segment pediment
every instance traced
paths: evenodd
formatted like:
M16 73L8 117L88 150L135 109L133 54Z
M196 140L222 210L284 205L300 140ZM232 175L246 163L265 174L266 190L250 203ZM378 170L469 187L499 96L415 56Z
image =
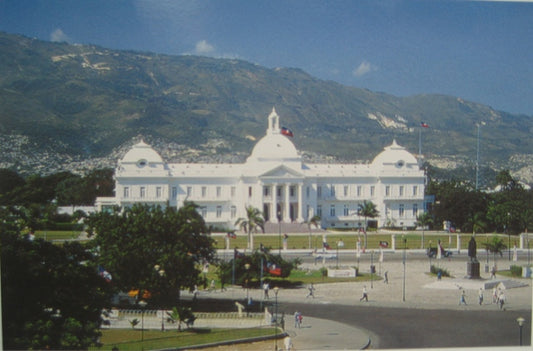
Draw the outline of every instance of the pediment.
M303 178L303 174L294 170L283 165L274 168L260 175L260 178L285 178L283 179L292 178Z

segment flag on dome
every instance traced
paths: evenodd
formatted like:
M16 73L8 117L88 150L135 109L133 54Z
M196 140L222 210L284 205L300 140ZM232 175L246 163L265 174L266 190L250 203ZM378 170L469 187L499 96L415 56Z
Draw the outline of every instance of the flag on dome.
M286 136L292 137L294 136L293 132L289 129L285 127L282 127L281 130L281 134L285 135Z
M112 275L106 270L101 266L98 266L99 275L107 281L105 282L111 282L112 278Z
M427 123L423 122L421 122L421 127L425 128L429 128L429 125Z

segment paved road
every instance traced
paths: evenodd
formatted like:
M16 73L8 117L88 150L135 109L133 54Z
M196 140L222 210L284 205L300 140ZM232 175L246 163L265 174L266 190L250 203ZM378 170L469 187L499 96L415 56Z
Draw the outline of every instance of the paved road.
M523 316L527 320L523 332L523 345L531 345L531 309L533 298L530 279L511 280L519 283L522 287L512 287L507 278L500 276L496 277L510 287L505 289L507 300L504 311L491 302L491 289L484 290L485 300L481 307L477 302L479 288L492 281L488 273L482 272L480 280L465 280L467 255L457 255L450 260L435 260L431 263L447 270L453 276L439 281L428 274L428 260L418 253L407 253L405 287L403 275L402 253L387 253L378 270L389 272L389 285L380 280L374 281L371 288L369 282L360 282L325 284L316 284L316 298L305 299L306 289L280 289L279 294L279 310L290 316L298 309L306 316L316 318L308 331L316 335L321 329L322 322L326 331L323 344L315 344L303 334L294 334L294 344L298 350L346 349L359 349L371 336L373 348L412 348L514 346L519 345L519 329L516 319ZM244 290L234 287L223 294L213 294L226 298L239 299L244 297ZM348 348L342 341L346 335L354 336L357 330L358 336L352 348ZM526 256L517 262L499 261L499 268L508 269L509 264L526 265ZM370 299L368 303L359 301L363 285L367 285ZM462 290L466 290L468 306L459 306L459 297ZM261 299L261 291L253 289L250 293L255 301ZM366 267L360 265L364 273L369 269L368 255L363 257ZM312 263L307 263L301 268L313 270L318 268ZM342 324L336 336L336 327L326 321L331 321ZM406 301L402 301L402 295L405 288ZM336 262L328 262L329 265L335 266ZM294 332L288 327L289 333Z

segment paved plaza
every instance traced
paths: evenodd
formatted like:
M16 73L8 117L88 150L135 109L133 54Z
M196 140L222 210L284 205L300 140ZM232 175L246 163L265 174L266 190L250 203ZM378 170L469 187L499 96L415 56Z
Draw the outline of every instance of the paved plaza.
M296 289L280 289L278 295L280 305L292 303L350 305L389 308L393 307L415 309L482 311L498 311L499 307L492 303L492 286L497 286L505 292L506 298L505 311L522 310L531 310L533 299L532 289L529 279L513 279L498 275L491 280L491 273L484 273L484 262L481 262L481 279L465 279L467 254L457 255L450 259L432 260L432 264L448 271L452 277L443 277L439 280L433 275L428 274L430 262L422 260L410 260L408 251L405 267L405 281L402 261L397 259L388 261L392 256L402 254L390 252L384 255L383 263L376 263L376 274L382 277L387 270L388 284L381 279L375 281L316 284L315 298L306 298L307 292L306 286ZM286 330L290 336L296 350L351 349L359 349L367 345L370 338L374 346L379 345L379 335L374 335L369 331L328 320L317 318L305 318L305 311L301 311L304 315L303 328L295 328L292 323L292 311L286 311ZM244 289L233 287L224 292L203 292L204 296L242 300L247 295ZM227 346L216 350L253 350L272 349L272 341L263 344ZM508 269L510 265L526 265L527 261L509 261L504 258L499 258L498 265L502 270ZM258 301L262 298L262 291L251 289L249 293L253 300ZM300 268L314 270L323 266L319 264L304 264ZM368 302L360 301L364 285L368 293ZM483 289L484 300L481 306L478 302L479 288ZM466 304L459 304L460 296L464 289ZM361 270L366 274L365 268L361 263ZM531 315L524 318L531 320Z

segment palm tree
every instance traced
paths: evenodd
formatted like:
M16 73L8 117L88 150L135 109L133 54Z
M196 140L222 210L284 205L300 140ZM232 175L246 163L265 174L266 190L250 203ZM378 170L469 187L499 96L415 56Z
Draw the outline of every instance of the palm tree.
M358 209L358 213L357 211L358 216L363 216L365 221L364 232L364 239L365 237L364 247L366 250L367 246L367 229L368 225L367 220L369 218L374 218L378 216L380 212L376 209L376 205L371 201L364 200L363 204L359 204Z
M501 257L502 256L504 251L507 247L504 243L503 239L499 237L495 236L493 236L491 241L489 242L484 243L485 247L485 248L488 252L493 253L494 263L495 267L496 265L496 254L499 253Z
M264 234L264 218L262 212L258 209L251 206L246 206L246 218L239 218L235 223L235 225L240 227L244 232L248 234L248 249L253 250L253 238L252 233L257 231L258 228L260 228Z
M468 222L472 227L472 232L475 237L475 233L481 232L485 230L486 224L484 221L484 217L483 213L479 212L478 211Z
M315 226L317 229L321 221L321 217L319 215L315 215L309 219L305 222L303 223L307 224L309 233L309 249L313 248L311 242L312 240L311 225Z
M193 313L190 307L178 306L180 307L173 307L172 312L167 312L168 317L168 321L172 323L178 323L178 331L181 331L181 324L185 322L188 328L193 323L196 318Z
M424 232L425 228L433 223L433 219L429 212L424 212L424 213L417 217L416 225L421 227L422 229L421 247L423 250L424 246Z

